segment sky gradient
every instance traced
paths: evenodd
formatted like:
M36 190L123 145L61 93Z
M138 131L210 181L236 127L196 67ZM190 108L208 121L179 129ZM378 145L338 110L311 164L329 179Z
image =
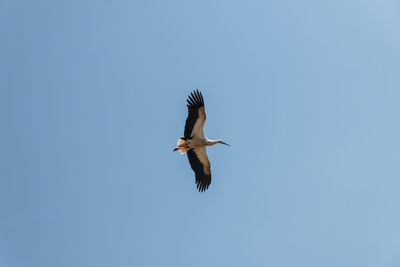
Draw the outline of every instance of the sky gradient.
M2 0L0 4L0 267L171 266L216 266L393 267L400 266L400 123L400 3L394 0L298 1L33 1ZM196 191L193 174L186 157L172 151L182 133L187 113L185 98L196 87L203 93L207 117L204 134L211 139L222 138L233 147L218 145L208 149L213 178L210 188L204 194Z

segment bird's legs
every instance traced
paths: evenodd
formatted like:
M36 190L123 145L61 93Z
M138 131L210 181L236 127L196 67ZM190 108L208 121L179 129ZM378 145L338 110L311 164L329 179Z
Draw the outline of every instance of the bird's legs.
M188 149L191 147L188 145L178 145L177 147L172 150L175 152L181 148L185 148Z

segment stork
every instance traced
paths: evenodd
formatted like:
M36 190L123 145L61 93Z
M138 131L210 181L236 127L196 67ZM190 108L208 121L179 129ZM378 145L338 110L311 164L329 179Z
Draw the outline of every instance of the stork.
M203 128L206 118L203 95L197 89L189 95L187 100L188 114L184 130L184 137L178 138L177 147L173 149L175 151L179 150L181 154L187 154L190 165L194 172L197 189L201 192L207 190L211 182L211 174L210 163L206 151L206 146L212 146L219 143L229 146L231 146L220 139L216 140L207 139L204 135Z

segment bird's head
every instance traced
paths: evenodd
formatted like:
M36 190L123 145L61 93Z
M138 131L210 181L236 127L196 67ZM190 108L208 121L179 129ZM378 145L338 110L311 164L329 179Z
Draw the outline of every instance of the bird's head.
M220 140L219 138L218 143L223 144L228 146L232 146L228 144L221 139Z

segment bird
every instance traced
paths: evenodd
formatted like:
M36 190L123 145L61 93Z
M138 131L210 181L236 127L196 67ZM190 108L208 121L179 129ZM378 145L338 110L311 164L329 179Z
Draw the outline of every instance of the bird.
M204 134L203 128L206 118L206 116L203 97L201 92L197 88L195 91L191 92L187 99L188 117L187 117L184 129L184 136L179 138L177 143L177 147L173 149L174 152L179 150L182 155L186 153L191 167L195 174L195 178L196 186L199 192L203 192L207 190L211 183L211 172L210 163L207 155L206 148L208 146L212 146L219 143L229 146L231 146L220 139L216 140L212 140L205 137Z

